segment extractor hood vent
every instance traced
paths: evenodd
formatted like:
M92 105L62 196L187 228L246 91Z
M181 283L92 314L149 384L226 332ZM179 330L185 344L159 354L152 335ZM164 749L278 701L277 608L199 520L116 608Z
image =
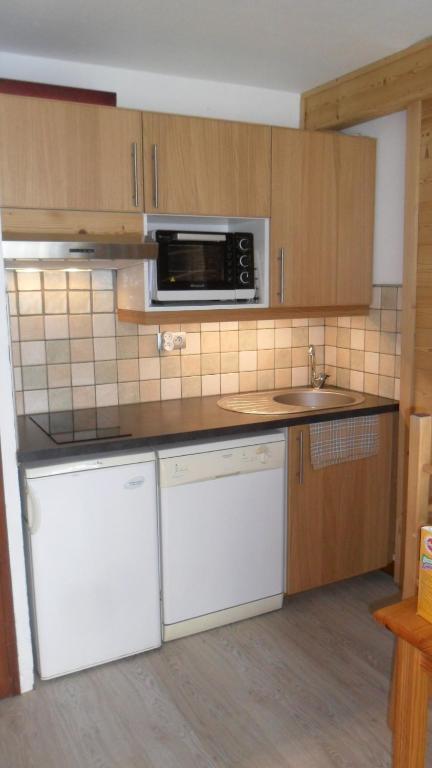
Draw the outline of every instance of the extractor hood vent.
M154 242L126 243L112 243L40 241L2 241L2 248L3 257L7 268L53 269L63 270L68 268L85 269L119 269L135 265L140 261L157 259L158 253L158 245Z

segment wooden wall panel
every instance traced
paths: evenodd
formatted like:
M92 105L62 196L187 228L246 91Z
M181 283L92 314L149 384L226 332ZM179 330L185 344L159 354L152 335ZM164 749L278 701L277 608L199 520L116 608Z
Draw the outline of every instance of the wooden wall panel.
M415 386L414 403L416 412L422 412L432 413L432 99L422 101L421 122L419 184L418 245L416 291L416 324L414 365L415 371Z

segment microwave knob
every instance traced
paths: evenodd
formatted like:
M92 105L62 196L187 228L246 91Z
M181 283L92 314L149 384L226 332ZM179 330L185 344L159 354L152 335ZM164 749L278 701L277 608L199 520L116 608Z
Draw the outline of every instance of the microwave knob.
M245 251L250 249L250 242L248 238L242 238L238 240L237 246L240 251Z
M249 282L249 272L245 271L241 273L240 272L239 280L242 285L250 283Z
M242 268L248 267L249 265L249 257L246 253L245 255L242 255L239 260L239 263Z

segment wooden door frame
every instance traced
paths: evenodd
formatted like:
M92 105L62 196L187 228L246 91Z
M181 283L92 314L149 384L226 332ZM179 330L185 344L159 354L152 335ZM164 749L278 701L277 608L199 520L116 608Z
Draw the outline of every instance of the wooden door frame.
M6 673L4 677L0 676L0 699L20 693L19 673L14 614L7 533L7 528L1 454L0 452L0 655L4 655ZM0 662L0 669L4 666Z
M418 250L421 144L421 121L423 101L432 97L432 38L428 39L395 54L354 71L302 94L302 128L315 130L321 129L337 130L406 109L407 114L403 285L400 415L398 456L396 549L395 554L395 579L400 584L403 579L403 561L406 515L406 494L408 478L408 454L409 418L415 407L415 347Z

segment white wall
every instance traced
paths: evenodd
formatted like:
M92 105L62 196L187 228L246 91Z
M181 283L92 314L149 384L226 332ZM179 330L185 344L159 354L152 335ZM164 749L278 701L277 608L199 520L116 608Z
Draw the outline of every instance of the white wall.
M374 284L402 284L403 272L403 244L404 222L405 178L406 113L404 111L351 127L346 133L370 136L377 139L376 193L375 210L374 261L373 280Z
M0 442L3 468L4 488L11 574L20 681L21 692L32 690L33 684L33 661L30 630L24 555L20 496L16 458L17 444L15 426L15 410L10 358L10 336L8 320L5 275L1 250L1 220L0 223Z
M117 92L118 106L144 110L223 118L296 127L299 125L300 95L289 92L196 79L163 75L147 72L6 53L0 51L0 71L2 77Z

